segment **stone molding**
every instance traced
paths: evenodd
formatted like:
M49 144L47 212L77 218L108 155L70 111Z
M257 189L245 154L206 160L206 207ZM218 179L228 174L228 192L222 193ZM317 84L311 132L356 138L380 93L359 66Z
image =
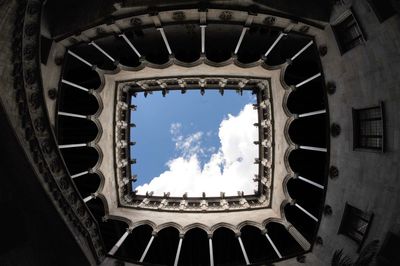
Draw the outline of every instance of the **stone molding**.
M14 67L13 74L14 82L15 98L18 109L20 127L19 136L21 143L29 158L40 182L62 218L76 238L88 259L94 263L100 263L106 255L97 222L84 202L73 182L63 160L51 126L45 102L41 76L39 53L40 49L40 31L42 0L25 0L20 2L17 10L13 44L13 59Z

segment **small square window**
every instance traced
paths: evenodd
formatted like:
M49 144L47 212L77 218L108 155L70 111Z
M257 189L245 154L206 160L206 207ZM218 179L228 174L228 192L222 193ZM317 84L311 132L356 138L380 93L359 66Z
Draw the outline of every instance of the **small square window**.
M372 220L373 214L364 212L357 208L350 205L350 204L346 203L346 204L339 229L338 234L342 234L347 236L353 240L358 244L358 250L360 250L363 243L366 238L370 224Z
M355 47L365 42L365 38L357 20L351 11L348 11L340 21L334 25L332 25L332 28L340 50L342 55L343 54Z
M390 0L368 0L368 2L379 20L381 23L396 14L396 12Z
M352 113L353 115L353 150L366 150L371 151L384 152L384 119L383 104L381 101L380 105L372 107L360 109L353 109Z

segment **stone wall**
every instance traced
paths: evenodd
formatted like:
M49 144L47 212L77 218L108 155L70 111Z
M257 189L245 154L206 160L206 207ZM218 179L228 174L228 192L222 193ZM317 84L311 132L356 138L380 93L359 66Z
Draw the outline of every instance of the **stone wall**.
M357 244L349 238L343 235L337 235L346 202L360 209L374 214L370 229L364 245L373 240L378 239L382 243L388 230L400 234L400 187L399 168L400 158L400 122L399 118L400 110L400 18L398 14L381 23L366 1L356 0L344 6L336 6L331 18L331 24L346 9L351 6L367 38L365 45L361 45L341 55L331 27L326 27L326 34L328 54L321 59L326 80L336 82L336 94L329 96L329 105L331 122L338 123L341 127L341 134L337 137L331 139L331 165L337 166L340 174L336 180L329 180L326 201L332 208L333 212L331 216L326 216L322 218L318 234L323 240L323 246L314 246L312 253L308 254L305 265L329 265L334 251L343 248L345 253L353 259L357 259ZM353 151L353 131L352 108L358 108L369 107L378 105L380 100L384 103L386 139L386 151L382 153L359 151ZM296 259L279 263L277 265L297 265Z

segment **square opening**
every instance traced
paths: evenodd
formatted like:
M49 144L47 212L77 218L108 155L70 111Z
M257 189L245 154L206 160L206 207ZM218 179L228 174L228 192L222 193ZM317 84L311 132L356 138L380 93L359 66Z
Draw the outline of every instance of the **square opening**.
M194 81L192 88L163 90L136 90L131 97L131 106L136 106L130 112L130 142L135 144L130 147L130 161L134 163L130 166L131 176L135 176L136 181L131 183L132 189L138 195L182 197L220 197L223 191L223 196L254 195L259 193L260 185L259 179L254 177L260 174L260 165L255 158L261 158L260 140L260 131L258 126L263 119L264 111L257 108L262 96L257 88L247 87L242 89L230 88L228 83L226 89L216 88L202 89L194 86L199 85Z

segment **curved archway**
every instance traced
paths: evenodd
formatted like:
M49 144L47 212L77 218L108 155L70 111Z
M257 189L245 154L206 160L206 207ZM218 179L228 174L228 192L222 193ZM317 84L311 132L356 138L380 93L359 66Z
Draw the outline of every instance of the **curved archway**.
M191 265L209 265L209 257L208 238L207 233L203 230L199 228L194 228L185 233L184 237L178 265L184 265L182 266Z
M323 85L320 77L319 77L303 85L295 90L296 91L291 92L287 100L287 105L290 112L294 114L300 114L318 110L326 109L325 98L325 93ZM297 85L295 84L287 84L290 85ZM305 81L304 79L299 82Z
M105 215L105 208L103 203L101 199L99 198L95 198L87 202L86 203L86 204L97 221L100 223L102 222L102 219Z
M319 152L311 151L307 150L297 149L292 151L289 155L289 163L292 170L302 176L310 180L323 185L325 184L326 175L325 173L327 166L327 155L323 153Z
M318 218L318 216L322 208L323 201L324 195L324 190L318 188L303 181L299 179L289 179L287 186L289 194L297 203Z
M74 178L74 182L80 193L82 197L83 198L84 198L97 191L100 184L100 178L97 174L93 173L90 173Z
M99 159L99 155L96 149L89 147L79 147L75 148L60 149L64 160L68 168L70 173L79 173L85 171L95 166Z
M100 76L99 76L98 72L91 68L87 65L78 60L72 56L65 53L64 64L62 75L62 78L73 83L81 86L88 89L96 89L100 86L101 82ZM61 84L63 88L71 85ZM68 89L73 89L69 87ZM77 88L74 89L79 90Z
M201 39L200 26L195 24L178 24L174 25L169 25L164 27L165 33L168 37L170 45L173 50L175 58L183 62L190 63L195 61L199 59L201 54Z
M271 27L267 27L260 25L252 25L247 32L243 40L239 50L237 54L239 61L243 63L249 63L254 62L260 60L265 53L272 44L275 39L274 38L278 34L276 29Z
M97 126L93 121L86 119L77 118L64 116L58 116L58 142L60 145L67 144L84 143L88 143L95 140L98 134L98 130Z
M126 231L128 227L128 225L124 222L116 220L108 219L108 220L100 222L99 223L100 230L103 237L104 244L107 251L110 251L120 238Z
M241 236L242 240L247 252L250 262L254 263L263 262L267 262L278 258L272 247L269 243L265 235L264 236L259 228L249 225L245 225L241 230Z
M214 259L216 265L241 265L246 264L238 241L236 237L234 232L230 229L223 227L219 227L214 233L212 239L213 243Z
M210 61L217 62L223 62L231 58L235 48L237 42L242 30L242 26L240 25L211 24L206 27L206 53L207 57ZM212 45L217 43L219 45ZM223 32L225 34L220 34Z
M302 248L297 242L290 234L287 230L284 225L283 225L279 223L271 222L266 225L267 232L272 241L282 256L283 257L290 257L295 256L305 251Z
M176 228L172 227L166 227L159 231L152 244L150 248L144 261L149 263L165 265L173 265L174 262L179 240L179 232Z
M320 69L318 63L318 55L314 53L315 46L313 45L307 49L288 66L285 72L284 81L285 79L286 84L291 85L295 85L316 74L320 72ZM305 45L311 40L307 40L306 42L301 42ZM298 51L294 51L293 55ZM302 48L300 46L299 50Z
M74 53L78 55L84 55L84 59L88 61L93 65L103 70L113 70L116 68L116 64L113 62L108 58L100 51L94 46L96 45L92 45L89 43L80 43L70 48L70 50ZM107 48L103 47L101 47L107 54L108 52L108 46ZM97 40L93 42L95 42L97 46Z
M152 227L148 225L142 225L133 229L121 246L115 255L122 258L129 258L130 260L139 261L142 254L145 249L153 231Z
M290 124L288 132L291 139L294 143L301 145L311 146L318 147L327 147L327 115L325 114L312 115L314 116L303 117L296 119Z
M95 96L94 96L87 91L80 89L74 87L70 85L62 83L61 86L59 95L58 100L58 110L60 111L82 115L94 115L99 108L99 104ZM75 84L81 86L80 84L74 83ZM90 89L89 87L86 89Z
M313 240L315 233L318 228L318 221L313 220L313 219L298 207L290 204L287 204L284 208L285 215L288 222L289 222L307 239L310 243L314 241ZM312 214L310 210L306 210L314 216L318 217L316 212ZM301 207L305 209L306 208L300 205Z
M136 37L133 41L136 48L146 60L152 63L157 64L163 64L169 61L169 54L159 31L156 28L153 27L149 28L142 28L139 36L136 31L134 35Z

